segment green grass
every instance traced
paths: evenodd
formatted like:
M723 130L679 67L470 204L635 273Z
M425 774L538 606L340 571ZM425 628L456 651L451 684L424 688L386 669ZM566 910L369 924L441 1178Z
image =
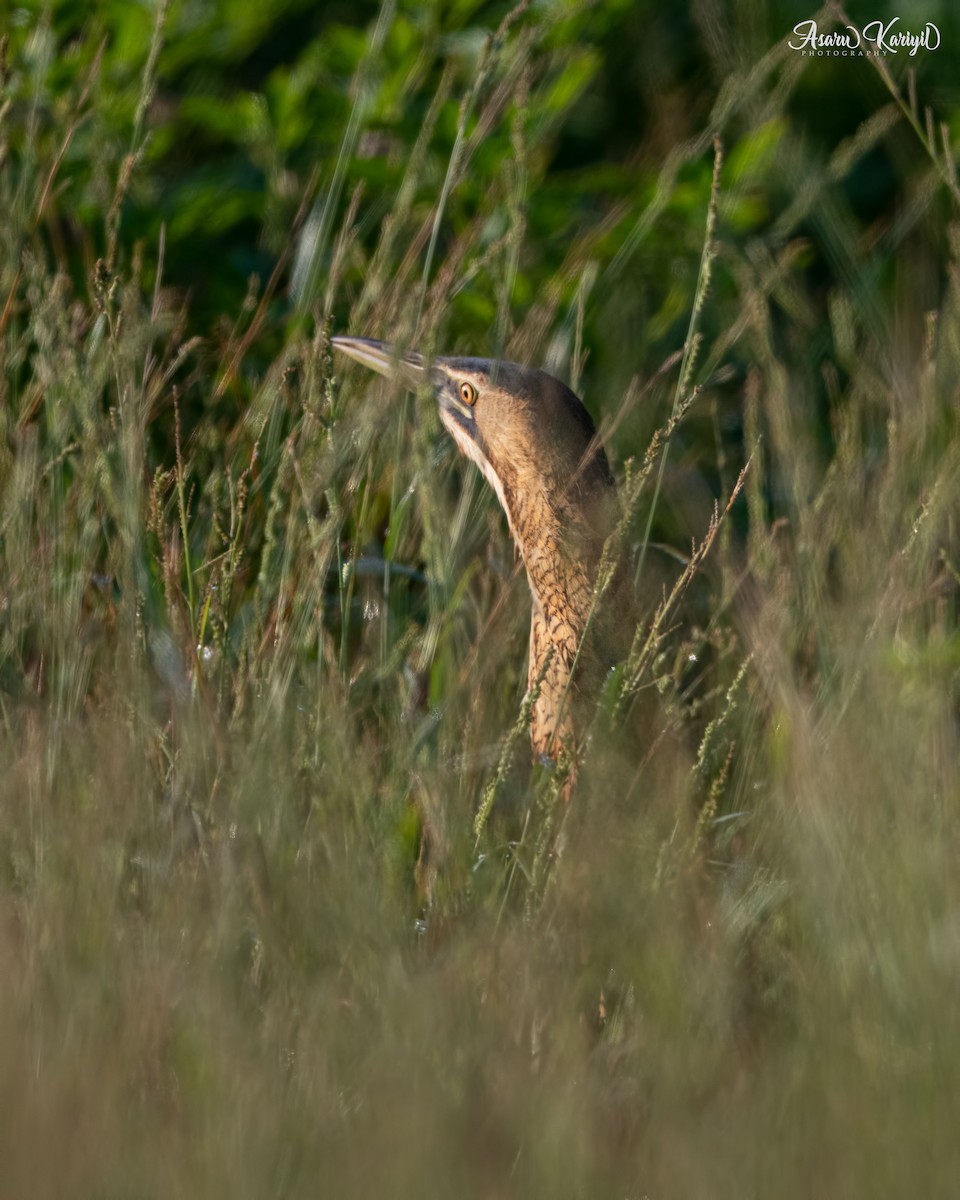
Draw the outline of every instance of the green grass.
M728 153L713 187L710 128L642 179L616 225L584 226L554 262L530 232L549 181L532 133L551 129L571 46L520 13L462 106L439 89L398 189L315 203L308 184L281 267L227 323L198 328L181 287L165 285L162 242L127 237L128 190L154 178L147 145L156 62L143 69L123 150L104 143L88 260L63 251L48 204L87 169L60 152L70 123L103 100L80 79L59 99L37 56L7 79L0 305L5 370L0 408L0 1179L4 1196L316 1196L952 1196L960 1167L960 933L958 735L960 692L960 256L948 158L902 98L819 159L787 112L799 68L780 51L750 64L712 113ZM617 468L626 515L615 549L639 567L635 647L600 696L570 811L558 810L556 775L529 772L522 719L529 595L494 497L445 440L429 397L411 398L330 357L330 321L340 329L441 350L499 351L581 378ZM902 157L896 221L862 219L843 187L885 137ZM346 193L364 113L362 64L334 185ZM456 148L438 172L433 122L445 121ZM469 220L455 205L465 170L480 198ZM643 313L663 336L615 336ZM640 246L643 283L623 273Z

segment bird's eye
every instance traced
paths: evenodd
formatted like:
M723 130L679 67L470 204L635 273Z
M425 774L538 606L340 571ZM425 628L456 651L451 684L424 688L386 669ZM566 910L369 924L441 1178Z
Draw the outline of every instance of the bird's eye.
M473 385L467 382L462 382L459 387L459 392L461 400L466 404L472 407L475 403L477 399L477 390Z

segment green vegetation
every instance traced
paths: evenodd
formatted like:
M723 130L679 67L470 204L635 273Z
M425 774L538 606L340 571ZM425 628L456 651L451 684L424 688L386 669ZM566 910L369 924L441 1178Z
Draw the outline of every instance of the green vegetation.
M803 58L786 41L809 10L706 3L671 12L647 3L349 6L172 0L168 6L105 5L83 22L72 3L13 9L3 50L0 152L0 1184L3 1196L786 1196L953 1196L960 1173L960 779L960 248L958 19L944 7L902 23L939 22L941 48L879 59ZM522 713L529 600L496 499L444 437L429 397L408 397L330 356L330 330L543 364L578 387L603 430L627 514L616 548L637 566L636 646L606 682L569 811L558 809L559 772L528 768ZM897 15L854 7L843 23Z

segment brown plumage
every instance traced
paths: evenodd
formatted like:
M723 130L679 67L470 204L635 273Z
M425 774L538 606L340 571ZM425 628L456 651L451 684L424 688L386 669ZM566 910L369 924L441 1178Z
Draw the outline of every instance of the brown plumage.
M573 710L582 673L580 664L571 688L571 674L590 614L597 568L604 542L620 515L615 485L589 413L570 389L545 372L511 363L476 358L438 357L428 365L419 353L400 353L389 345L368 339L335 336L334 347L387 377L400 378L413 388L429 384L436 394L441 420L463 454L477 464L499 498L525 565L533 601L527 686L541 685L532 713L531 738L535 754L555 757L562 743L573 741L575 725ZM584 664L588 676L598 657L594 638Z

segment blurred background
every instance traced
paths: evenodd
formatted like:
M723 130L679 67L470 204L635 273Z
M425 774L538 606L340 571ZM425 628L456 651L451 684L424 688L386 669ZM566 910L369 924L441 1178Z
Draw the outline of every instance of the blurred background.
M922 344L925 312L937 307L945 279L951 196L923 142L928 132L942 156L942 124L955 133L957 14L950 4L849 6L848 20L920 31L931 21L940 33L940 48L871 59L808 57L788 47L796 24L815 20L821 33L844 27L837 10L708 3L672 7L630 3L500 5L232 4L225 2L167 5L149 78L143 77L158 17L153 4L14 6L9 15L8 168L17 172L16 200L28 206L30 176L56 163L36 232L81 295L98 259L112 256L114 268L136 259L143 288L162 287L210 358L256 312L255 331L229 380L214 396L184 387L184 418L230 424L271 362L302 331L306 313L353 332L386 337L390 328L370 328L372 309L392 283L422 308L429 287L442 348L490 354L518 347L562 373L581 338L588 403L594 413L617 401L632 375L650 377L686 336L703 237L715 132L724 140L720 227L723 248L703 329L708 338L730 325L739 270L775 269L786 248L805 302L799 329L808 385L821 393L807 432L828 439L821 366L831 347L828 309L833 286L871 296L872 331L908 355ZM736 445L738 404L721 391L721 434ZM740 337L723 359L741 380L751 352ZM919 136L891 96L892 85L915 107ZM457 245L456 280L438 287L441 266ZM137 163L118 189L120 163L132 152ZM338 257L337 236L347 230L349 244ZM638 432L627 422L625 453ZM790 339L776 313L774 334Z
M0 1183L6 1196L357 1194L499 1196L954 1195L957 1177L960 949L958 731L960 708L960 224L960 10L939 0L825 6L736 2L322 3L173 0L167 3L11 5L0 18L0 387ZM441 431L434 407L330 356L336 332L541 365L577 389L601 430L625 506L623 554L635 568L634 647L598 696L570 810L549 770L530 771L522 717L530 598L496 499ZM802 53L797 28L828 35L880 21L890 49L865 55ZM927 33L915 54L892 38Z

